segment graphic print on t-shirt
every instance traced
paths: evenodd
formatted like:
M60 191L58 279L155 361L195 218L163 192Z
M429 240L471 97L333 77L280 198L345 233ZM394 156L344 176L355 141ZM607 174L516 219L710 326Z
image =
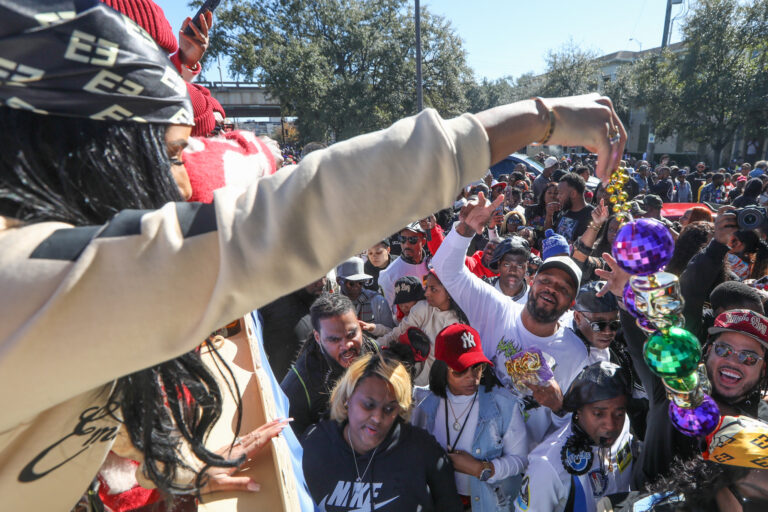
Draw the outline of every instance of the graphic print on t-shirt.
M563 216L560 220L557 229L557 233L561 235L566 238L569 242L573 240L574 236L574 232L578 223L576 219L567 216Z
M339 480L330 495L325 495L318 505L320 510L324 512L368 512L372 510L371 505L371 500L373 500L373 510L378 510L398 499L399 495L385 500L375 501L379 496L384 483L378 482L356 482Z

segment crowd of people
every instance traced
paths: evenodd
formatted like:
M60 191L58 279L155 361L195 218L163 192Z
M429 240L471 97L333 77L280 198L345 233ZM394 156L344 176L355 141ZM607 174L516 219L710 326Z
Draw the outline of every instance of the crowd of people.
M609 99L595 94L565 98L536 98L445 121L430 109L383 130L331 145L309 144L299 151L233 127L209 92L193 84L212 24L210 13L186 21L177 41L161 10L150 0L19 0L0 3L0 99L0 135L5 146L0 165L0 274L4 320L0 329L0 486L3 509L166 512L252 510L388 511L763 510L768 503L768 447L766 275L765 161L741 169L747 179L684 169L621 158L627 135ZM621 297L629 277L610 254L621 223L610 207L610 194L626 194L633 218L652 218L667 226L677 243L666 271L679 275L686 327L698 337L721 422L707 439L687 438L672 425L664 383L645 364L642 351L648 335L626 310ZM532 143L588 148L586 156L541 156L543 173L521 164L509 175L492 175L491 165ZM634 173L622 192L604 188L611 171L622 166ZM665 202L703 202L678 219L664 219ZM367 190L365 208L349 198Z

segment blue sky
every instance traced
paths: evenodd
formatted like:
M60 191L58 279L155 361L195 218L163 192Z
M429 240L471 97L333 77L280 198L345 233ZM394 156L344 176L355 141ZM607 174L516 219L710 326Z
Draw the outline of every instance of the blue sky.
M539 73L544 70L546 53L551 49L557 49L572 39L579 46L605 54L621 50L649 49L661 45L666 0L465 0L420 0L432 12L446 17L464 41L464 46L468 53L468 61L477 76L493 79L509 75L516 77L528 71ZM194 12L184 0L155 0L164 10L176 32L185 18ZM672 16L685 13L695 0L683 0L683 4L672 6ZM671 42L679 41L680 16L674 23ZM218 71L210 70L209 77L218 79Z

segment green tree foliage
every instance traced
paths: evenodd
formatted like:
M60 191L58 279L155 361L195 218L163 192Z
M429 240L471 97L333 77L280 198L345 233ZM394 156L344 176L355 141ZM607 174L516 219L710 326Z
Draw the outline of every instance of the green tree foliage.
M580 48L572 39L558 49L549 51L546 58L546 71L535 91L537 95L549 97L578 95L597 91L601 75L597 59L598 55L594 52Z
M339 140L384 127L401 118L416 112L415 28L412 8L407 0L264 0L226 0L219 9L211 40L210 57L225 55L230 57L231 71L240 77L261 82L274 97L279 97L285 114L297 116L297 125L303 141L335 139ZM434 107L444 116L453 116L465 111L468 106L465 93L472 80L461 41L448 21L422 7L422 58L425 107Z
M478 83L471 83L467 85L466 95L468 103L468 111L475 113L497 106L506 104L514 101L514 83L511 78L506 77L495 80L489 80L485 77Z
M766 34L768 30L768 0L758 0L743 6L738 0L701 0L686 19L682 28L685 50L677 53L666 50L662 53L649 56L634 64L633 75L636 91L634 101L646 107L654 123L657 136L668 137L678 132L698 142L708 144L714 151L716 165L720 164L722 149L731 142L737 129L745 123L764 124L768 92L766 74Z
M634 65L627 63L619 66L613 79L604 81L601 93L611 98L616 112L626 127L629 126L630 112L633 106L633 99L637 97L636 84L634 78Z

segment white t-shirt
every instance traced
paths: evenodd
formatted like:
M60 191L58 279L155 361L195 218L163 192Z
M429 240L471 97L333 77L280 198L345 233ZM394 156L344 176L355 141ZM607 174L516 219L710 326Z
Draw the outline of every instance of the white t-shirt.
M529 465L523 480L520 493L515 500L515 510L519 512L534 512L543 511L562 512L567 502L571 484L571 475L565 468L561 459L562 448L572 433L570 421L566 426L550 435L529 454ZM625 416L624 426L621 434L611 447L609 468L601 468L597 447L592 447L592 466L586 473L575 477L578 488L574 490L574 510L595 510L597 501L604 496L629 491L632 474L633 452L632 447L633 437L629 430L630 419Z
M506 361L516 353L532 347L541 350L545 357L554 362L551 368L556 382L565 394L573 380L587 363L587 351L582 341L560 320L556 333L547 337L536 336L526 329L521 319L524 305L519 304L470 272L464 265L464 256L471 239L460 235L453 229L447 236L431 262L436 273L451 296L467 316L469 322L479 333L484 354L494 363L496 373L502 384L514 394L521 396L506 371ZM554 422L560 426L570 418L557 418L547 407L538 407L524 412L529 441L534 446L542 440Z
M385 269L379 273L378 283L387 302L394 316L395 312L394 300L395 296L394 288L396 281L402 277L409 276L415 276L420 280L428 271L424 257L419 264L414 264L406 262L402 257L398 257Z
M479 405L477 399L469 409L475 395L454 395L446 389L447 398L452 403L448 410L448 427L450 434L450 448L472 454L472 446L478 421ZM437 409L434 426L435 430L433 434L438 442L448 450L445 422L445 407L446 401L441 399ZM472 476L456 471L455 477L458 494L471 496L470 484ZM460 437L458 437L462 425L465 425ZM455 429L454 423L459 424L459 430Z
M513 301L517 303L523 305L527 302L530 289L530 287L526 285L526 289L524 293L517 299ZM496 279L493 286L497 290L502 293L504 293L503 292L500 287L498 278Z

